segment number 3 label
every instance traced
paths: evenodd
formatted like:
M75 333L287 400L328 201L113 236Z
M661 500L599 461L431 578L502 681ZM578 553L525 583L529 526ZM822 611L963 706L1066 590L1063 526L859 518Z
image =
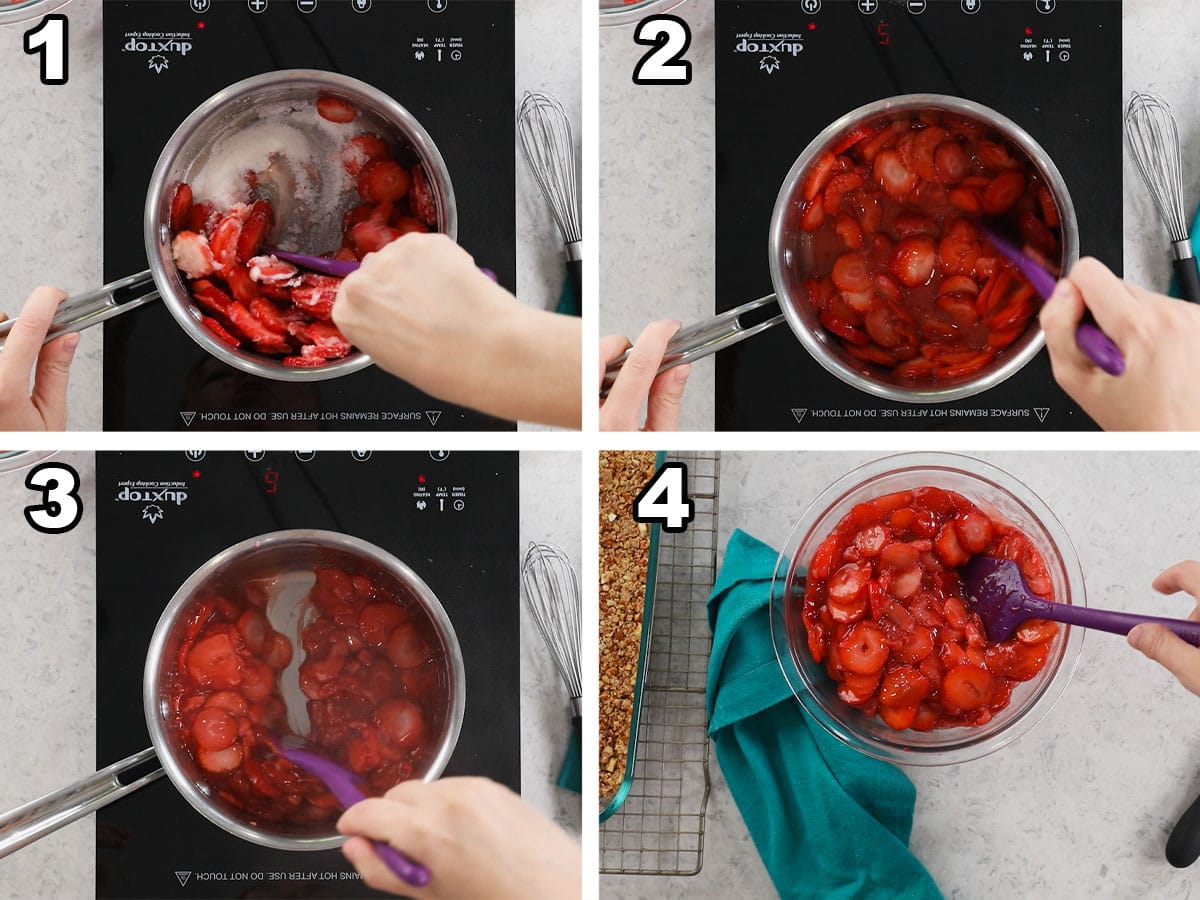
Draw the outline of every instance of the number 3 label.
M638 43L655 47L636 64L633 74L633 82L639 85L690 84L692 77L691 62L681 58L689 47L691 38L689 27L682 19L671 15L660 15L647 18L638 23L633 40Z
M82 514L82 504L78 494L80 483L79 477L75 470L67 464L50 462L38 465L30 471L25 481L26 488L40 493L41 503L28 506L23 511L29 525L41 533L58 534L68 532L78 524Z
M684 532L695 515L695 503L687 494L687 466L683 463L674 462L664 464L642 490L634 501L633 515L636 522L658 524L669 533Z

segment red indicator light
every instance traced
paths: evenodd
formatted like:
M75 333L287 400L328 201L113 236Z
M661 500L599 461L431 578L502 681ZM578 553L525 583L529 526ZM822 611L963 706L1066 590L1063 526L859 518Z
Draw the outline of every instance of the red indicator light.
M204 21L199 21L196 25L197 30L202 30L206 27Z
M192 475L193 479L201 477L201 471L197 469L198 470L193 470Z
M418 475L418 479L417 479L419 484L425 484L426 482L426 477L422 474L423 475Z
M1025 35L1028 36L1032 36L1033 34L1033 29L1029 27L1026 27L1024 31Z
M807 27L809 31L815 31L817 27L816 23L814 22L810 22Z

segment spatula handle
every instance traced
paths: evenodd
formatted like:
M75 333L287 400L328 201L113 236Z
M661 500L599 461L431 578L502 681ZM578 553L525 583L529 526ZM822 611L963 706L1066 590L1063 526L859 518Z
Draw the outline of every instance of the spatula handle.
M1122 612L1103 610L1080 606L1044 601L1028 606L1030 612L1039 617L1074 625L1124 635L1137 625L1147 623L1163 625L1178 636L1194 646L1200 646L1200 622L1188 619L1177 619Z

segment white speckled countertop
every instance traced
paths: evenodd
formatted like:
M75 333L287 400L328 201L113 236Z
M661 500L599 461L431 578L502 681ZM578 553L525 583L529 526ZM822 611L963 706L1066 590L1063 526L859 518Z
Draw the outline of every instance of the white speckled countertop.
M41 85L37 58L23 53L22 36L28 25L0 27L0 133L5 135L0 161L0 187L8 213L0 223L0 246L5 247L6 289L0 300L0 309L14 316L31 288L48 282L72 293L100 286L102 277L103 180L103 102L100 0L74 0L61 10L69 19L69 82L64 86ZM546 90L559 96L574 126L577 161L580 143L579 18L574 4L547 0L516 0L516 73L512 111L525 90ZM524 302L539 308L555 308L566 273L562 239L518 146L516 162L517 293ZM102 339L98 328L84 332L71 378L68 429L101 430Z
M1164 840L1181 813L1200 792L1200 701L1116 636L1088 632L1075 675L1057 705L1027 735L990 757L957 766L905 770L918 787L912 847L948 898L998 897L1009 898L1180 898L1192 896L1196 871L1171 869L1163 857ZM1192 605L1184 599L1155 596L1149 584L1163 567L1200 555L1200 476L1194 455L1179 453L1007 453L973 453L1023 481L1052 508L1074 543L1086 579L1089 605L1171 616L1186 616ZM831 482L880 453L747 453L722 454L720 546L736 527L779 547L810 500ZM712 755L714 781L706 821L704 866L695 877L606 876L600 880L604 897L769 897L774 890Z
M0 472L0 543L5 549L5 627L0 630L0 705L6 725L0 733L0 813L95 771L95 570L94 459L91 453L64 453L55 457L73 466L81 476L84 514L79 526L64 536L34 533L21 514L32 496L24 486L25 471ZM522 608L521 719L522 795L579 839L581 816L579 796L554 786L569 734L570 704L537 630ZM88 816L0 861L0 899L29 900L94 897L94 829ZM579 515L580 471L578 454L529 452L520 457L520 550L532 539L559 542L578 566L581 548Z
M712 316L714 309L714 202L711 189L715 176L714 71L714 6L708 2L686 2L672 12L689 22L693 40L685 58L692 61L693 83L687 86L635 86L629 74L647 49L632 42L633 27L601 28L600 67L600 184L602 300L599 317L600 333L636 335L649 320L672 317L687 324ZM1185 160L1200 157L1200 108L1195 99L1200 88L1200 64L1195 61L1193 42L1197 12L1188 0L1128 0L1124 4L1124 95L1135 89L1158 91L1170 102L1178 119ZM1170 277L1169 244L1141 179L1127 156L1124 185L1125 218L1124 263L1127 278L1146 287L1165 292ZM681 430L710 431L714 424L714 363L710 359L694 365L681 417ZM1200 201L1200 165L1185 165L1184 197L1189 216Z

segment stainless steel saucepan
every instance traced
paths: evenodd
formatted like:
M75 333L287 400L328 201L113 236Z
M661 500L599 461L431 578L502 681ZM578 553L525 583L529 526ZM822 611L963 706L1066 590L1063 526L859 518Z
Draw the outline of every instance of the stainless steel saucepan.
M438 207L437 230L457 238L457 214L453 189L442 155L422 125L399 103L373 86L340 74L316 70L283 70L252 77L223 89L194 110L176 130L159 157L148 188L144 216L144 238L149 269L93 290L68 297L59 307L47 340L68 332L79 331L161 298L182 329L211 355L244 372L279 381L319 381L345 375L372 365L369 356L356 350L344 358L311 368L283 366L282 361L227 345L201 325L201 314L172 258L169 219L175 185L189 181L210 161L209 152L217 143L260 121L264 110L278 109L285 104L297 109L311 109L321 95L347 99L366 121L377 124L385 140L407 148L420 160L427 174ZM0 324L0 348L12 327L12 320ZM329 223L340 224L342 210L329 210ZM130 291L142 291L133 299L121 299ZM313 224L328 228L327 221Z
M154 781L166 773L173 785L196 810L227 832L260 845L289 850L318 850L338 846L346 839L330 826L318 831L309 826L271 826L248 823L244 813L208 790L204 774L171 730L169 694L181 642L197 603L223 588L266 576L292 580L294 587L281 589L266 611L273 624L279 620L302 621L308 588L295 589L294 581L307 572L310 584L314 565L327 564L374 579L395 596L407 598L420 607L433 625L445 667L446 704L430 718L431 752L417 778L430 782L442 773L456 746L464 714L465 682L463 658L454 628L435 594L407 565L377 546L355 537L328 531L299 529L273 532L234 544L202 565L181 585L160 616L147 652L143 682L144 714L152 746L73 784L46 795L0 817L0 859L47 834ZM156 759L162 767L122 785L120 777Z
M867 104L842 116L814 138L793 164L777 195L770 226L768 252L771 279L775 292L678 331L668 346L660 372L711 355L786 321L806 350L831 374L862 391L888 400L915 403L938 403L964 399L993 387L1022 369L1044 345L1044 335L1035 320L1025 333L987 365L972 375L927 385L900 378L888 369L856 359L819 323L818 312L808 300L803 284L808 275L807 242L792 224L791 208L803 199L803 181L812 164L856 128L888 122L900 116L929 111L971 119L999 132L1026 157L1028 163L1047 185L1060 216L1062 233L1061 270L1065 272L1078 260L1078 229L1074 206L1061 173L1044 149L1019 125L994 110L973 101L945 95L915 94L893 97ZM749 313L777 304L780 312L751 326L743 325L742 319ZM627 352L608 365L600 396L605 396L627 356Z

